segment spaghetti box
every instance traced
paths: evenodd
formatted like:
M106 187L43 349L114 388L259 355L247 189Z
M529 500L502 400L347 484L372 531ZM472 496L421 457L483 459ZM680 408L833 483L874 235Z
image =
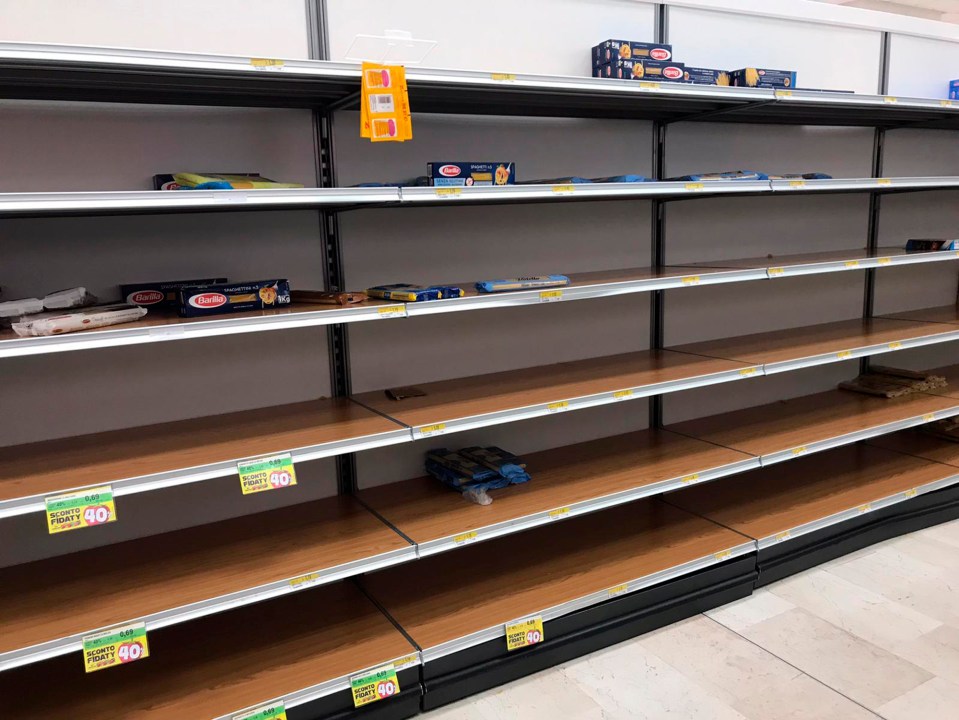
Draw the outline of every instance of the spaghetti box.
M732 71L730 74L733 86L742 87L787 88L796 88L796 71L790 71L751 67Z
M906 248L907 251L922 251L926 252L933 251L954 251L959 250L959 240L927 239L911 239L907 241Z
M180 288L179 313L181 317L195 317L229 313L250 310L274 309L291 303L289 282L285 279L278 279L227 284L215 284Z
M729 71L709 68L692 67L688 65L684 67L684 81L693 84L721 86L731 86L731 81Z
M124 301L128 304L146 307L157 306L176 308L179 304L179 290L184 287L219 284L224 284L229 281L225 278L209 278L184 281L178 281L154 283L124 284L119 287Z
M646 59L660 61L668 61L672 59L672 46L668 44L640 42L612 39L603 42L592 48L592 62L594 67L615 62L619 60Z
M660 82L683 82L685 67L683 63L663 62L648 60L621 60L594 69L594 77L648 80Z
M515 184L515 167L513 162L487 162L483 163L469 162L428 162L427 167L427 175L430 186L446 187L457 186L499 186Z
M955 100L959 99L959 79L951 80L949 84L949 93L948 95L949 99Z

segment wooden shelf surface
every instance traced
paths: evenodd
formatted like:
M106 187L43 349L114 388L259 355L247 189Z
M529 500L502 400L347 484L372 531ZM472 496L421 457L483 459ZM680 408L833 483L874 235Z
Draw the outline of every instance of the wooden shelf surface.
M934 339L930 336L955 333L957 329L953 325L891 319L877 318L868 320L857 319L755 334L678 346L670 349L677 351L756 364L768 364L783 363L821 356L835 356L829 360L848 359L856 349L885 345L887 350L898 349L919 338Z
M880 398L842 390L834 390L679 423L666 428L686 435L758 456L764 456L795 449L797 456L808 445L881 426L910 418L919 417L959 407L955 399L920 393L892 399Z
M342 442L402 430L400 426L346 399L321 399L299 403L41 442L0 448L0 502L31 496L52 494L79 487L108 484L124 479L155 475L324 444Z
M942 259L947 256L955 260L958 254L954 251L942 252L917 252L907 251L901 247L880 247L873 251L863 248L806 253L802 253L722 260L693 263L691 266L705 268L736 268L741 269L774 268L773 277L777 268L793 268L797 266L841 263L850 270L858 268L857 263L888 258L892 262L901 261L907 259L915 261ZM878 265L887 264L881 261Z
M882 317L897 319L938 323L959 324L959 305L949 305L932 308L927 308L885 315Z
M942 376L946 378L947 387L930 391L934 394L941 395L945 397L959 398L959 365L951 365L927 371L928 373Z
M764 468L712 483L669 494L667 498L670 503L716 522L758 541L842 512L862 508L868 504L955 475L956 468L868 445L852 445L770 468Z
M749 366L743 363L666 351L641 351L637 352L429 383L417 384L426 395L394 402L382 391L374 391L354 396L358 402L411 427L436 424L453 420L509 411L531 406L638 387L692 379L724 372L734 373Z
M871 439L868 444L940 463L954 467L959 467L959 443L940 438L924 432L918 428Z
M362 584L423 650L482 630L528 616L599 591L741 545L748 541L741 535L651 498L535 530L535 541L517 545L515 538L502 538L362 577Z
M0 570L0 661L5 653L141 618L261 586L404 549L412 546L350 496L337 497L89 550Z
M749 455L664 431L644 430L637 432L563 447L523 456L532 479L527 483L490 491L493 503L485 507L466 502L460 495L429 476L372 488L359 493L360 499L418 545L483 529L536 514L638 489L672 479L694 482L706 476L706 472L752 459Z
M130 665L85 674L81 657L76 653L42 663L0 673L0 692L5 717L38 720L68 717L72 720L173 720L208 720L254 706L284 695L408 655L415 649L377 608L350 583L339 583L208 618L200 622L167 628L148 635L150 657Z

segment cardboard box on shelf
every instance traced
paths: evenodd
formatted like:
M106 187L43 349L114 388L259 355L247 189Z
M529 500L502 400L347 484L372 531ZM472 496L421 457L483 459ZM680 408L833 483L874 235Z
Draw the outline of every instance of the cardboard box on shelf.
M672 46L668 44L609 39L597 45L592 48L592 60L594 66L612 63L619 60L642 59L647 59L659 61L667 61L672 60Z

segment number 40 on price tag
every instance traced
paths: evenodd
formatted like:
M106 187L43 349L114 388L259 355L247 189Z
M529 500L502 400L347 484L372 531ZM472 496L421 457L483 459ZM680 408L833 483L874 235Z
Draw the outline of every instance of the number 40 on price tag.
M140 660L150 656L145 626L142 622L104 631L82 638L84 664L86 673L93 672L107 668Z
M113 522L117 519L115 505L111 486L103 486L82 491L44 498L48 529L51 534Z
M370 703L389 698L398 693L400 689L395 667L392 663L349 678L355 707L360 707Z
M507 650L511 651L537 644L543 642L544 638L543 621L541 616L533 617L505 625L507 645Z
M265 457L244 461L238 463L238 472L240 479L242 492L244 495L296 485L296 474L290 452L280 455Z

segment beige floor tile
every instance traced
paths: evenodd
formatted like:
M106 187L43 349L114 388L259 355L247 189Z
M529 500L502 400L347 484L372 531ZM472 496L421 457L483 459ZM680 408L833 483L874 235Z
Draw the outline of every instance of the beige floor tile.
M707 612L707 616L736 631L741 631L751 626L794 608L791 603L770 593L765 589L758 589L751 596Z
M861 638L893 652L898 644L917 639L940 626L941 622L879 594L848 581L831 572L817 570L799 577L787 579L768 587L771 593Z
M640 643L709 693L752 720L822 720L826 718L874 718L874 715L715 621L704 616L700 616L642 637Z
M899 538L891 545L878 549L877 552L894 555L901 552L919 561L932 564L941 569L948 570L959 573L959 553L956 546L930 536L924 536L917 534Z
M701 687L636 641L630 641L609 650L599 652L568 664L562 670L563 674L574 681L604 709L604 718L611 720L749 720L741 714ZM550 720L561 720L566 716L558 715Z
M879 712L887 720L954 720L959 714L959 685L939 677L936 677L881 707Z
M895 653L932 673L959 684L959 628L949 625L941 625L940 627L916 639L900 645L894 648Z
M544 671L481 694L457 704L467 706L472 714L461 716L470 720L501 720L505 718L520 720L556 720L568 718L572 720L605 720L606 716L599 703L595 701L578 685L557 669ZM460 720L460 716L454 712L458 708L454 705L444 709L449 720Z
M873 710L932 678L930 673L797 607L745 630L744 635L772 653L844 695Z
M925 529L915 534L918 536L932 538L944 543L959 547L959 519L951 522Z

